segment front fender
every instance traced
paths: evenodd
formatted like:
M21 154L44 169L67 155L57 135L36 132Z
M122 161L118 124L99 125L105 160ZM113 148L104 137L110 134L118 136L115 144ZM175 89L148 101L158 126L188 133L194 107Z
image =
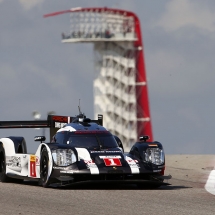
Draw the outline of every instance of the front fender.
M48 154L49 158L49 162L48 167L49 165L48 172L48 178L49 178L52 172L53 166L53 160L51 150L47 144L45 143L41 143L39 146L35 155L40 158L41 158L41 152L43 147L46 147ZM39 171L38 175L39 173L40 175L40 165L37 171Z

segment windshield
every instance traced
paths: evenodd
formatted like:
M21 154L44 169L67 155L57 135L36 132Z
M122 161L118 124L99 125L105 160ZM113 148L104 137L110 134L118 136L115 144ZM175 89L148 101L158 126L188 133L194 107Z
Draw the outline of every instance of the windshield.
M71 132L68 132L68 133L64 139L64 144L69 144L73 146L74 147L86 148L97 149L103 149L114 148L118 147L118 145L114 137L110 134L79 134Z

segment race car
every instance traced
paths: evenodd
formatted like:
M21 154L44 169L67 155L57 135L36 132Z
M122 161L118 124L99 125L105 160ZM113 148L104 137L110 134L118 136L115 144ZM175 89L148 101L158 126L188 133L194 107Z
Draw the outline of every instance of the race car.
M148 142L149 137L145 135L141 136L139 141L134 144L128 153L124 153L123 145L120 139L107 130L103 125L103 116L99 114L97 120L88 119L84 114L80 113L74 117L66 116L48 115L47 120L25 121L0 121L0 128L43 128L47 127L50 128L50 142L45 142L45 136L37 136L33 139L40 142L37 150L35 154L28 154L26 144L24 137L11 136L0 139L0 181L3 182L30 180L37 180L39 184L44 187L48 187L55 184L60 185L68 185L74 183L95 181L101 182L128 183L137 184L140 188L146 185L154 188L163 185L168 185L168 183L164 183L164 179L170 179L172 176L164 176L165 164L165 159L164 150L162 144L158 142Z

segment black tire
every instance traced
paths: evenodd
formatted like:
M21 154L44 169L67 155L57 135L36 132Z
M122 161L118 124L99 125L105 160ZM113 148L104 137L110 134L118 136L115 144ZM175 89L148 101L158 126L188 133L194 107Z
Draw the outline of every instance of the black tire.
M48 153L46 148L45 146L42 150L41 154L40 165L40 182L39 180L40 185L41 185L45 188L47 188L48 187L50 183L49 182L48 175L49 165L48 167L49 162L49 158Z
M0 146L0 181L3 182L8 182L10 181L6 174L6 162L5 155L5 151L1 143Z

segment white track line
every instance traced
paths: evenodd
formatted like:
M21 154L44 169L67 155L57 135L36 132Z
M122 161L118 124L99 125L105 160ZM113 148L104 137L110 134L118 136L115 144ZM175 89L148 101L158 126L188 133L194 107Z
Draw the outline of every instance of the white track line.
M215 170L212 170L210 173L206 183L205 186L206 191L207 191L212 194L215 195Z

